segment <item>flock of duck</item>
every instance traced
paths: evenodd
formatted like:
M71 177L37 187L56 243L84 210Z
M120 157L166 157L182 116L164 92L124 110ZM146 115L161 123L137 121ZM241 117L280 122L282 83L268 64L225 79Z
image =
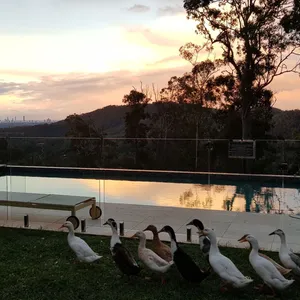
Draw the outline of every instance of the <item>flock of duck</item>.
M235 264L227 257L222 254L218 248L216 235L213 229L205 228L202 221L195 219L186 225L193 225L198 229L200 249L202 254L208 261L210 265L206 270L201 269L194 261L179 245L176 240L175 232L168 224L158 231L154 225L150 225L142 231L137 232L131 237L139 239L138 252L138 256L144 265L152 271L161 275L162 284L164 281L164 275L174 264L184 279L190 282L200 283L214 271L222 280L221 291L243 288L253 282L253 279L242 274ZM284 232L280 229L277 229L269 235L278 235L281 240L281 245L279 253L279 258L283 266L280 265L269 257L259 252L259 245L257 240L252 234L247 234L240 238L239 242L249 242L251 249L249 259L250 263L255 271L262 280L264 284L254 287L273 296L289 287L295 280L299 280L300 276L300 257L288 249ZM112 233L110 244L110 248L113 259L116 265L122 273L129 276L138 275L141 269L133 256L130 252L122 243L118 234L117 225L114 219L110 218L103 224L111 227ZM75 253L79 261L90 263L100 259L102 257L93 251L86 242L74 234L74 228L72 223L67 221L60 228L66 227L69 231L67 239L70 247ZM145 231L151 231L153 235L152 250L146 247L146 238ZM165 232L169 234L170 240L170 247L162 242L159 237L160 232ZM292 275L291 279L284 278L287 274Z

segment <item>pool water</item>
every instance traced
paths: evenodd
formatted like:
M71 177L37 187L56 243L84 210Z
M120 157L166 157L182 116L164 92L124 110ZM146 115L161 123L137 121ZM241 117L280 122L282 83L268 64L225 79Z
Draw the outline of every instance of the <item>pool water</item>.
M0 178L0 191L59 194L95 197L97 201L109 203L119 203L178 207L238 211L250 211L260 213L296 213L300 212L300 188L267 187L242 183L237 183L233 185L198 184L188 183L177 183L113 180L56 178L40 177L4 176Z

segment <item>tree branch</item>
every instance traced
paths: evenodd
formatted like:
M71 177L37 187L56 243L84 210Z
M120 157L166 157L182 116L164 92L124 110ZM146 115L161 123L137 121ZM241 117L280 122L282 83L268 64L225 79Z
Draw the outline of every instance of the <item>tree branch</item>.
M283 74L288 73L296 73L300 74L300 69L299 71L295 71L300 67L300 61L297 62L293 68L282 71L285 66L287 68L285 64L283 63L286 62L294 53L294 51L298 48L296 47L290 50L290 51L287 55L283 56L281 52L281 54L280 59L272 75L268 76L266 77L268 77L264 83L262 84L262 88L264 88L270 84L274 79L276 77ZM281 71L278 70L282 69L281 70Z

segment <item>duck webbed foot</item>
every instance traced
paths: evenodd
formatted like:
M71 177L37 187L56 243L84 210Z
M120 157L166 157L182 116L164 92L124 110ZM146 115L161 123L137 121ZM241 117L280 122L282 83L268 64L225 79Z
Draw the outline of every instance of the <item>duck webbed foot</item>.
M279 296L275 291L274 289L269 287L265 286L267 288L264 290L266 294L267 299L268 298L273 298Z
M254 288L256 290L258 290L262 292L264 290L265 284L257 284L259 285L255 285Z
M220 289L221 292L227 292L232 289L232 286L228 283L223 281L221 284Z

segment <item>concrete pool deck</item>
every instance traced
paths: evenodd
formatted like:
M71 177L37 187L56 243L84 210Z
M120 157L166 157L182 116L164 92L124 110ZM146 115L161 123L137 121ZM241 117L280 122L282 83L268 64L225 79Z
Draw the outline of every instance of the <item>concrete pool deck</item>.
M240 244L237 240L245 234L250 232L258 239L261 249L272 251L278 251L280 244L279 236L268 236L275 229L280 228L286 233L288 246L296 252L300 252L300 219L291 218L287 215L267 214L208 210L184 208L155 206L105 203L101 203L101 208L103 212L102 217L97 220L92 220L89 215L89 208L85 208L77 212L78 219L86 219L86 234L106 235L110 237L111 233L110 227L101 225L109 218L114 218L118 223L123 220L125 234L123 235L128 237L132 235L138 230L143 230L150 224L156 225L159 230L165 225L169 225L173 227L179 242L186 242L186 224L194 218L200 219L206 226L214 229L218 238L219 245L234 247L249 247L245 244ZM23 219L25 214L29 215L30 228L34 229L57 230L70 214L69 212L26 208L10 207L1 207L0 214L0 225L10 227L24 227ZM196 233L196 228L192 226L192 243L198 243L198 237ZM162 240L169 241L169 237L163 232L160 236ZM152 238L151 233L147 233L147 238ZM80 232L80 227L75 231Z

